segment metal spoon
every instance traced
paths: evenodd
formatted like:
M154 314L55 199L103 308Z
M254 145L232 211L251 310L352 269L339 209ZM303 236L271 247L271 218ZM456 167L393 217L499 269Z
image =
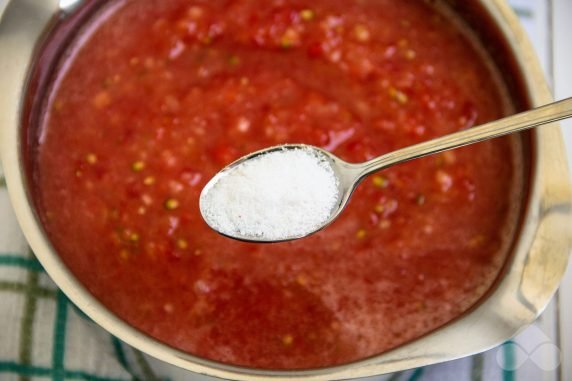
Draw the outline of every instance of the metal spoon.
M223 235L236 239L249 242L279 242L300 239L323 229L337 218L346 206L351 195L359 183L368 175L394 165L433 154L532 128L556 121L572 117L572 97L567 99L488 123L394 151L363 163L349 163L318 147L300 144L290 144L277 146L258 151L243 157L226 167L214 177L204 188L201 197L211 190L214 183L223 176L247 161L274 151L293 149L315 150L327 158L338 180L339 186L339 202L332 210L329 218L327 219L313 231L280 239L268 239L258 236L245 236L238 233L230 234L218 231ZM213 229L217 230L216 226L207 219L201 204L201 212L206 221Z

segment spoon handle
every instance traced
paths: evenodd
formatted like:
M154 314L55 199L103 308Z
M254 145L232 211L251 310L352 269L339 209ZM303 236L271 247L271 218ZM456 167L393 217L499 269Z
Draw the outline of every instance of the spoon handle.
M567 118L572 116L572 97L537 108L501 119L425 142L403 148L371 160L360 165L358 178L362 178L371 173L396 164L448 150L464 146L542 125Z

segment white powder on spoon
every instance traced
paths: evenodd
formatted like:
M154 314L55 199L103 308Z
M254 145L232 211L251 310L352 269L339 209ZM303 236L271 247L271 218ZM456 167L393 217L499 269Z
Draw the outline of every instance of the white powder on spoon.
M297 148L272 151L247 160L216 177L204 188L200 198L200 207L203 217L210 226L223 234L239 238L251 238L255 240L280 240L303 236L316 230L327 221L339 202L338 180L326 156L312 149Z

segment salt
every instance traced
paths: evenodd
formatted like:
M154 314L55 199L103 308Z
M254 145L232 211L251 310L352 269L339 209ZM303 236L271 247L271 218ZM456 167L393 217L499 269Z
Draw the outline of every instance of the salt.
M208 224L220 233L237 238L272 241L304 236L315 231L327 221L337 206L340 198L338 180L326 156L318 151L307 148L297 148L272 151L249 159L214 178L203 190L200 199L201 213Z

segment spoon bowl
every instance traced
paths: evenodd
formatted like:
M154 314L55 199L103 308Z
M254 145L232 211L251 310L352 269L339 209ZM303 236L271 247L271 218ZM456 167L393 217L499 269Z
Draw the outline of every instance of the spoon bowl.
M206 184L201 193L200 202L200 208L203 218L208 225L220 234L224 236L246 242L261 243L272 243L288 241L299 239L315 233L323 229L335 220L344 209L352 193L357 185L357 177L361 173L361 169L359 165L346 162L330 152L315 146L304 144L287 144L270 147L260 150L241 157L224 168L219 172ZM257 236L249 235L236 231L231 234L223 230L208 217L207 209L205 201L206 196L221 179L227 176L245 163L246 163L274 152L285 152L285 151L303 150L307 152L312 152L318 157L322 158L332 170L337 181L338 195L337 200L331 211L328 218L315 230L298 234L289 235L279 239L273 239L262 236Z

